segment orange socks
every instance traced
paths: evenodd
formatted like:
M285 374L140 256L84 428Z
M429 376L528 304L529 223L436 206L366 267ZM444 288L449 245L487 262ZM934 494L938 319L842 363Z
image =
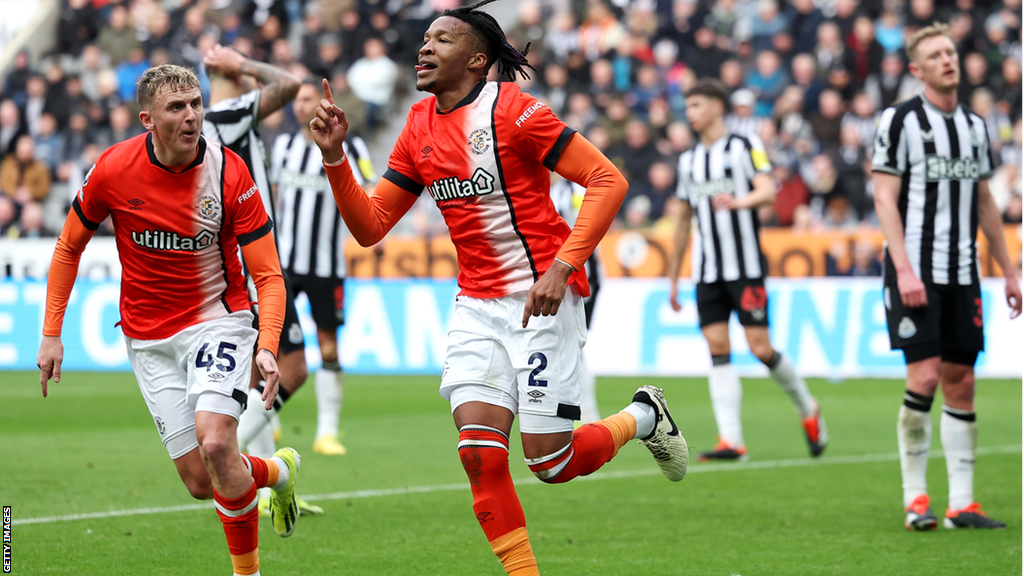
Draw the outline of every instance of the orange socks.
M484 533L508 574L512 576L539 576L537 565L527 535L525 517L509 472L508 457L508 437L499 430L485 426L473 425L460 428L458 449L463 466L469 478L474 499L473 509Z
M622 446L636 435L636 422L632 415L625 413L619 413L594 423L581 426L574 431L572 442L560 451L548 456L527 460L529 467L540 480L549 483L563 483L579 476L585 476L594 472L614 457Z
M225 497L214 490L214 499L216 508L225 532L235 575L244 576L259 574L258 544L258 508L257 485L255 481L241 497L232 499Z
M252 476L257 488L272 487L278 483L280 469L277 463L272 459L265 459L242 453L241 456L245 465Z

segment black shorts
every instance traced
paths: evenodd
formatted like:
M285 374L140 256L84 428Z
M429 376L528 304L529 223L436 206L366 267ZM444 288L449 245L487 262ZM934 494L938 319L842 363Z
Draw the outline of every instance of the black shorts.
M763 278L732 281L719 281L712 283L697 283L696 288L697 308L701 327L720 322L728 322L732 311L736 310L741 326L768 326L768 301Z
M285 274L285 280L286 296L284 322L279 341L278 357L282 356L291 352L304 350L304 338L295 304L295 295L288 280L287 274ZM259 323L258 312L253 308L254 318L253 327L258 329Z
M944 361L973 366L978 353L984 350L983 322L981 292L980 284L964 285L941 285L925 282L928 305L921 308L907 308L903 306L894 273L886 277L883 298L885 302L891 349L903 349L908 363L938 356Z
M319 329L325 331L332 331L344 324L344 278L326 278L304 275L291 275L290 280L291 287L297 295L300 291L306 294L310 304L313 319Z

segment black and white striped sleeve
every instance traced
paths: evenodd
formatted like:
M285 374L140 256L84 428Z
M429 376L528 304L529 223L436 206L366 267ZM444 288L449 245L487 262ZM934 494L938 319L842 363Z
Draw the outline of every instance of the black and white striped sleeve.
M745 170L746 168L748 178L752 178L758 174L766 173L770 173L772 168L766 149L763 143L757 135L751 134L743 139L744 144L747 148L747 152L744 156Z
M897 119L897 108L891 106L882 113L876 133L872 161L872 171L889 173L900 177L907 171L908 155L908 149L906 141L906 132L903 128L902 118L906 115L902 114Z
M689 202L690 200L691 170L693 154L693 150L689 150L681 155L678 162L677 175L677 180L676 197L681 200Z
M230 147L249 135L249 131L256 128L260 99L260 90L254 90L238 97L226 100L215 105L205 114L204 122L211 124L214 133L222 145Z
M987 128L984 120L976 114L970 113L969 118L971 125L972 140L977 139L979 143L977 154L977 158L979 165L979 172L978 181L989 179L993 174L997 165L993 155Z

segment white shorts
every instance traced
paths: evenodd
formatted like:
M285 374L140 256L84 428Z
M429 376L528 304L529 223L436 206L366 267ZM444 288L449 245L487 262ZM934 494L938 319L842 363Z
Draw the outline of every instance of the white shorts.
M157 340L141 340L125 337L128 355L142 394L164 444L172 460L183 456L199 446L195 432L195 412L202 411L228 415L238 419L248 397L253 351L258 333L252 326L253 316L250 311L239 311L217 319L191 326L168 338Z
M582 348L586 340L585 316L582 298L570 286L555 316L530 317L527 328L521 326L527 293L523 292L492 299L458 296L448 338L446 358L440 386L440 394L451 402L452 411L465 402L478 401L504 407L520 416L520 431L535 434L571 431L580 414L579 374Z

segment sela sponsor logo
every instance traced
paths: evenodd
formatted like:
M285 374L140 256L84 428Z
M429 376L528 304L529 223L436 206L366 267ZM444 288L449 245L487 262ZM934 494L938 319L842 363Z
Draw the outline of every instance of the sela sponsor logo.
M931 155L926 157L926 178L928 181L949 180L977 180L980 175L980 164L972 158L958 158L954 159L938 156Z
M201 231L194 237L183 237L174 232L170 232L159 230L146 230L139 232L132 230L131 236L134 243L141 247L153 250L182 251L200 251L212 245L217 236L208 230Z
M495 177L482 168L477 168L470 179L463 180L453 176L437 180L427 186L427 190L437 202L490 194L494 191Z
M246 200L247 200L253 196L258 192L256 184L253 185L253 186L238 198L238 203L240 204Z
M300 173L291 171L282 171L280 177L279 187L302 188L318 191L323 191L328 190L330 185L328 180L325 175L321 174Z
M721 193L735 193L735 181L731 178L721 178L699 183L691 183L690 189L693 197L709 197Z
M490 135L488 131L484 129L477 129L472 132L469 137L469 144L472 152L477 155L481 155L487 152L490 147Z
M543 108L546 105L540 102L536 102L525 110L522 114L516 121L516 126L521 127L523 123L539 110Z

